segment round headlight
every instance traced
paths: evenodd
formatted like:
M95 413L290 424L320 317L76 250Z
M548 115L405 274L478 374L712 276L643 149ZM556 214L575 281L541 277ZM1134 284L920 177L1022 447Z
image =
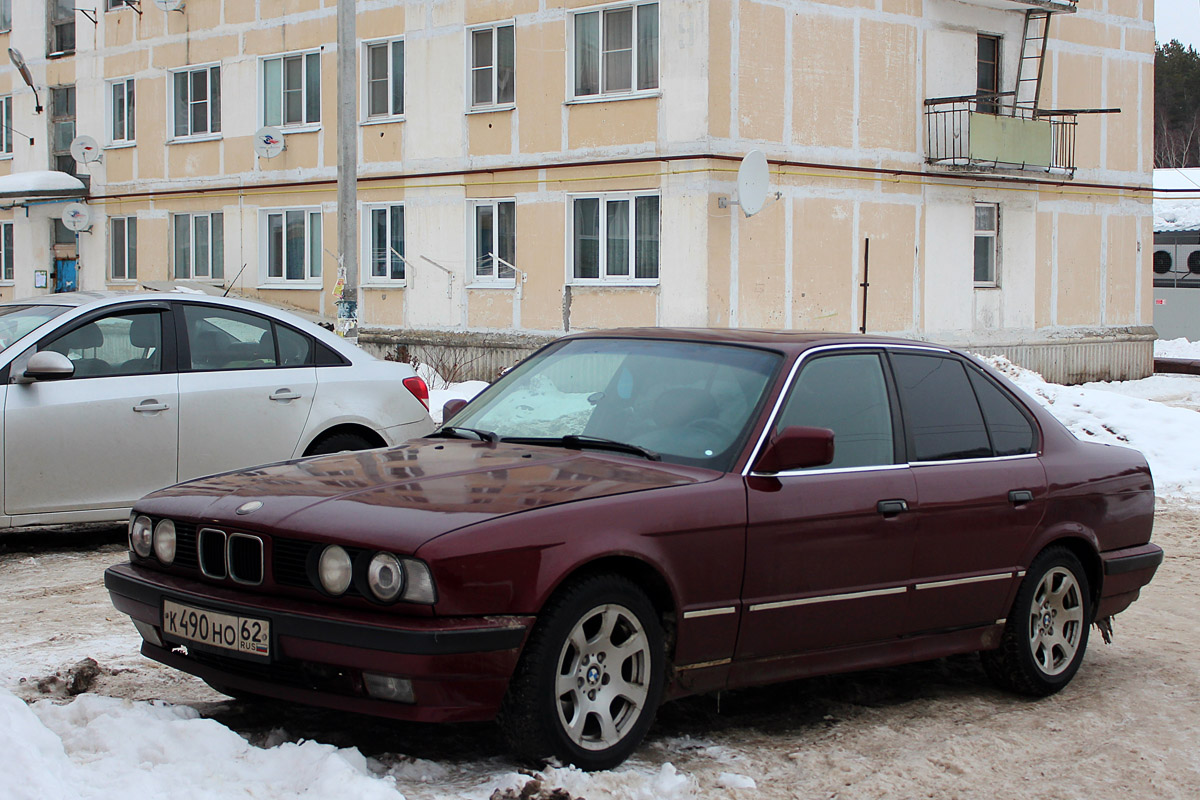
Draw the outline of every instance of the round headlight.
M390 553L380 552L373 557L369 565L368 574L368 585L371 591L377 599L383 602L392 602L399 597L404 587L404 573L398 558Z
M342 547L336 545L332 545L325 548L320 557L318 567L319 577L324 590L333 595L342 595L350 585L352 577L352 563L350 557Z
M176 553L176 531L174 523L168 519L163 519L155 526L153 534L153 551L163 565L170 565L174 560Z
M146 558L150 556L152 548L152 527L151 520L143 514L133 519L130 526L129 536L131 549L140 557Z

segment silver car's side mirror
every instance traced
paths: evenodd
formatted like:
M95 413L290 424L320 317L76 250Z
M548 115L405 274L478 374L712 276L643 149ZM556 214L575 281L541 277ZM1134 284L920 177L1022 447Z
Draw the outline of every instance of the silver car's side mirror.
M66 356L58 352L49 350L44 350L34 353L29 358L23 376L26 382L67 378L73 376L75 369L73 362Z

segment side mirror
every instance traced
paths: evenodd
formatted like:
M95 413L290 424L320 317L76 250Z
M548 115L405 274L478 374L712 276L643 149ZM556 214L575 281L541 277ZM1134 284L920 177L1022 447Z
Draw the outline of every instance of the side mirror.
M467 405L468 401L461 398L455 398L449 400L443 405L442 414L443 421L448 420L456 414Z
M830 429L800 426L789 426L771 438L754 467L754 472L770 474L831 464L834 457L834 433Z
M74 363L67 357L59 352L48 350L43 350L30 355L22 377L28 381L53 380L71 377L75 371Z

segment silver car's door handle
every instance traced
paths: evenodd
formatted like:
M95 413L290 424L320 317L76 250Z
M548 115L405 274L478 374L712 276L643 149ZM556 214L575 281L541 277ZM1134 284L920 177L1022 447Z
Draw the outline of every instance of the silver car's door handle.
M156 412L166 410L170 407L167 404L159 402L153 399L149 399L136 406L134 406L132 410L139 413Z
M270 399L274 401L288 401L298 399L302 396L300 394L292 391L288 388L281 388L271 395L270 394Z

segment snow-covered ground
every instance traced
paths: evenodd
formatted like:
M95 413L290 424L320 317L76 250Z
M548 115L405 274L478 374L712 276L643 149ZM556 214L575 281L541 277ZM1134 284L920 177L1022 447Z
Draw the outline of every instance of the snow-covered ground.
M996 365L1081 437L1139 448L1151 464L1162 503L1155 536L1168 548L1168 559L1141 601L1118 619L1118 643L1107 649L1095 641L1083 669L1069 690L1036 704L989 690L974 660L951 660L733 694L722 713L707 698L669 704L636 758L614 771L590 774L564 767L521 772L487 730L409 731L389 740L390 722L227 701L198 682L138 657L139 636L109 604L96 572L123 555L115 543L87 552L4 553L0 547L0 627L0 754L0 798L115 800L156 795L184 798L467 798L471 800L614 798L627 800L786 797L1200 797L1200 731L1194 712L1200 676L1199 612L1192 599L1200 590L1194 566L1200 555L1200 376L1154 376L1141 381L1061 387L997 358ZM450 397L471 397L485 385L478 383L431 392L435 420ZM1166 342L1158 353L1200 358L1200 343Z

